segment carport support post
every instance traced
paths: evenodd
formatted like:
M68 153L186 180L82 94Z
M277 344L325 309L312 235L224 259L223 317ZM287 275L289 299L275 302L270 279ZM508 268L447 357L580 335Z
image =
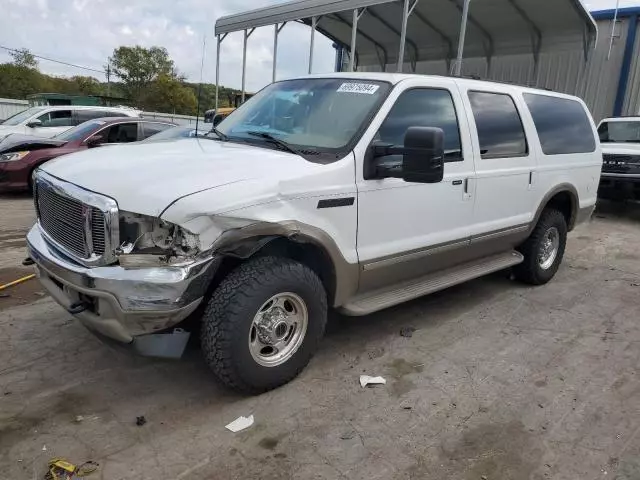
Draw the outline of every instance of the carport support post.
M409 14L409 0L403 0L403 11L401 32L399 50L397 68L397 72L403 72L404 54L406 39L407 22Z
M245 90L246 68L246 64L247 42L249 37L253 32L256 28L252 28L251 30L244 29L243 53L242 72L242 84L241 99L241 103L244 103L245 99Z
M462 62L467 25L468 15L470 0L464 0L461 24L460 28L458 44L458 48L456 62L454 68L454 76L460 76L461 74Z
M280 32L287 22L283 22L281 25L275 24L274 27L274 39L273 56L272 79L272 83L276 81L276 73L277 57L278 41L278 37Z
M355 56L356 48L357 30L357 26L359 17L358 13L358 9L354 9L353 11L352 30L350 52L349 67L349 71L353 72L355 67Z
M216 51L217 49L216 58L216 80L215 101L215 111L217 112L218 108L219 96L218 94L219 84L220 56L221 44L227 34L222 35L222 37L219 33L216 37L217 38L217 42Z
M314 40L318 17L315 16L311 18L312 23L311 28L310 47L309 58L308 73L311 74L312 72L313 59L314 45Z

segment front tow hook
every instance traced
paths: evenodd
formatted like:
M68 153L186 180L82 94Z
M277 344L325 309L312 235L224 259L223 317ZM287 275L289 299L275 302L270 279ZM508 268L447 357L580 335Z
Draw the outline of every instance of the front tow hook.
M83 312L88 309L90 305L85 302L81 301L79 302L73 303L67 310L69 313L74 315Z

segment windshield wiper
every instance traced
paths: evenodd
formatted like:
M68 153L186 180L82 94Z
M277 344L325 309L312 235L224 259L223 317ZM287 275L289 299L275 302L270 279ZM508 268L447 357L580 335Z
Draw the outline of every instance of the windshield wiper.
M248 131L246 134L263 138L276 145L277 145L291 153L302 156L301 152L296 149L286 142L282 140L277 138L270 134L265 132L252 131Z
M204 134L206 136L208 136L208 134L213 133L218 136L221 141L225 141L225 142L229 140L229 137L225 134L219 131L216 127L212 127L212 129Z

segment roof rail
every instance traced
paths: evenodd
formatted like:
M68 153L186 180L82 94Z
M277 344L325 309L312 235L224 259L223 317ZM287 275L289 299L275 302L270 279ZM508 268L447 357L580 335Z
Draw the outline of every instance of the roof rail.
M522 83L506 80L499 80L483 78L477 75L464 75L460 78L465 78L475 80L488 82L500 84L504 84L539 89L539 90L554 91L552 88L546 87L537 86L534 84Z

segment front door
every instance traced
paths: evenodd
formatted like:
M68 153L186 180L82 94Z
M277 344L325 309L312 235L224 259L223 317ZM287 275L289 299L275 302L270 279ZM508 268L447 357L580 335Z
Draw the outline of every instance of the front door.
M76 125L77 125L77 121L74 117L71 110L53 110L37 117L37 119L41 122L40 126L32 127L27 127L27 133L31 135L50 138L67 130Z
M395 89L386 103L372 127L371 141L402 145L405 132L411 126L441 127L445 134L445 157L444 178L442 182L433 184L414 183L395 178L365 180L362 172L358 172L358 221L357 248L361 267L360 292L367 291L447 267L457 263L469 242L469 226L472 221L474 204L474 170L470 137L460 95L452 81L445 79L429 79L428 86L422 78L403 82L403 89ZM386 163L400 162L400 157L390 156L382 160ZM365 157L364 152L357 149L355 155Z

